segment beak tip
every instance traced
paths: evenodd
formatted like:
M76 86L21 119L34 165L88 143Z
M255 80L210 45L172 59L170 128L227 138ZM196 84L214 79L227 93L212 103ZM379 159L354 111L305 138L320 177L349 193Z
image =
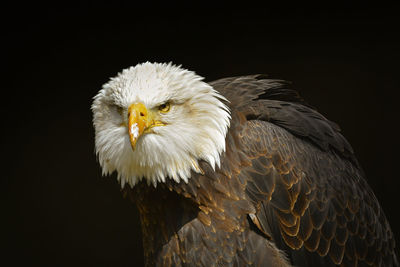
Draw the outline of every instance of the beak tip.
M132 151L134 151L136 146L136 141L138 141L134 138L130 137L130 140Z

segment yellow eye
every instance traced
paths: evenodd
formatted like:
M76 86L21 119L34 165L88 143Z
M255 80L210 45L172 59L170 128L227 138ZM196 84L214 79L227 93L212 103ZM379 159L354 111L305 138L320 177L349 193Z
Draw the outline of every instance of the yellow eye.
M163 104L159 106L158 105L158 110L163 113L165 113L169 112L170 108L170 104L171 103L167 102Z

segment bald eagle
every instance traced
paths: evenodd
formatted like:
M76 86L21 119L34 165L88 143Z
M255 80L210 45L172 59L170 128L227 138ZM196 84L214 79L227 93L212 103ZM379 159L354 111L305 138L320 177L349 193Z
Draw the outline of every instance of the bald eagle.
M364 174L350 145L342 135L338 126L324 117L302 99L284 80L269 79L264 75L256 75L226 78L207 83L198 75L180 66L147 62L124 70L105 84L95 97L92 105L96 152L104 175L116 172L124 195L135 201L140 214L146 266L302 266L362 266L366 265L385 266L398 266L393 233L375 195L364 179Z

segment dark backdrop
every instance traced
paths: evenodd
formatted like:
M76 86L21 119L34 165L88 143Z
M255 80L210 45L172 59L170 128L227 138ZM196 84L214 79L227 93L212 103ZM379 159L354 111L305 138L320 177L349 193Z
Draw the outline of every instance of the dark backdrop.
M12 265L45 266L140 266L143 262L140 227L136 209L129 201L122 198L115 176L103 178L94 153L94 137L90 107L92 98L105 82L124 68L146 61L173 62L195 71L209 81L228 76L261 73L266 73L275 78L290 80L306 99L323 114L340 125L344 134L353 146L360 161L366 172L368 181L376 194L399 240L399 134L396 128L399 122L398 99L400 57L396 9L390 5L368 6L364 4L325 6L302 5L294 6L288 3L260 6L244 2L235 6L157 5L102 5L94 3L88 4L57 6L16 4L12 7L2 10L3 67L7 68L1 84L2 165L1 220L5 225L1 239L4 253Z

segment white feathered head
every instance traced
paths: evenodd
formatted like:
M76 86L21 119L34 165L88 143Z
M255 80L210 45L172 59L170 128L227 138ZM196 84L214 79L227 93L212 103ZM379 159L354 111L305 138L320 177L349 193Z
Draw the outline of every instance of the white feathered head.
M133 186L139 181L144 178L155 186L159 182L164 182L166 178L171 178L178 182L181 180L188 181L191 171L199 172L198 161L205 160L214 168L220 164L220 155L225 149L225 138L229 125L230 117L228 107L222 102L227 100L217 92L200 77L193 72L171 64L163 64L146 62L124 70L105 84L95 97L92 105L96 152L104 175L117 171L122 187L127 183Z

